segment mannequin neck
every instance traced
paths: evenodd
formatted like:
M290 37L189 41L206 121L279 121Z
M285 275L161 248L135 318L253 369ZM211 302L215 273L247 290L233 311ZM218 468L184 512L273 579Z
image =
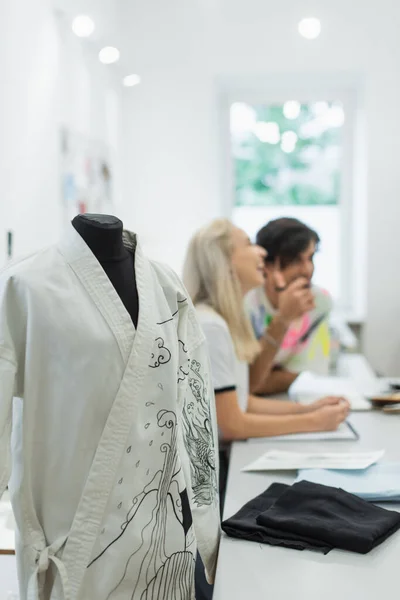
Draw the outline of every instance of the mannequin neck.
M123 223L116 217L108 215L85 214L76 216L72 222L73 226L83 239L96 257L100 262L109 261L117 261L124 260L129 254L123 243Z

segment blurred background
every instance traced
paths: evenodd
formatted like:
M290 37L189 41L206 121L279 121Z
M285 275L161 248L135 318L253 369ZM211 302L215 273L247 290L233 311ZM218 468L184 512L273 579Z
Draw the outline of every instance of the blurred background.
M0 86L0 264L57 241L71 218L79 212L101 212L118 215L126 227L140 234L147 255L168 263L180 273L187 243L194 230L216 216L229 216L252 236L269 219L281 216L296 216L318 231L322 241L316 264L315 282L327 288L334 297L337 314L357 332L359 346L379 374L398 375L400 370L400 283L398 274L400 261L400 79L400 6L390 0L338 0L333 3L327 0L145 0L2 0L0 4L0 51L2 56Z

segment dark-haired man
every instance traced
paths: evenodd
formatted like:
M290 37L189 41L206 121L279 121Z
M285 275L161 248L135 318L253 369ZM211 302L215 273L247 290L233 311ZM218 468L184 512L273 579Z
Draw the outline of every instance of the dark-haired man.
M332 306L331 298L327 292L311 284L314 268L314 256L320 240L318 234L306 225L294 218L282 218L270 222L257 233L256 243L268 252L265 262L265 286L251 292L247 299L247 306L254 330L258 338L264 337L277 352L272 370L266 364L264 369L259 360L250 368L250 381L260 381L260 369L265 374L256 389L253 385L252 392L258 394L271 394L286 392L301 371L309 370L322 374L327 372L329 364L330 345L328 319Z

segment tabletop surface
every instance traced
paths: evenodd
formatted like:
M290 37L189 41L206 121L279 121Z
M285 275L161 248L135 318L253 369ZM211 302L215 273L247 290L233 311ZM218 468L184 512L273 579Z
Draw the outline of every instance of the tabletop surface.
M334 551L325 556L310 552L302 552L231 539L224 536L222 540L214 596L214 600L263 600L268 599L291 600L295 597L306 600L337 600L339 593L342 600L377 600L387 590L388 597L392 597L398 587L396 575L400 556L400 532L366 556L339 551ZM385 460L400 460L400 415L385 415L374 412L354 413L349 417L360 435L359 441L309 442L267 442L237 443L233 445L225 508L225 518L231 516L246 502L264 490L274 481L290 483L295 479L296 472L276 473L242 473L240 469L269 449L284 444L285 448L297 450L323 449L336 451L354 449L361 450L386 449ZM0 501L0 586L0 600L11 597L10 591L17 592L15 556L5 556L14 552L14 522L7 492ZM376 385L376 378L363 355L345 355L339 360L338 375L350 377L368 392Z
M228 538L223 534L220 551L214 595L214 600L232 600L278 598L282 600L291 600L295 597L307 600L335 600L339 598L353 600L378 600L383 592L398 589L397 575L400 553L400 530L383 544L366 555L336 550L326 556L308 551L298 551ZM269 449L278 447L298 451L322 450L331 451L366 450L386 449L383 460L400 462L400 416L371 411L363 413L352 413L350 420L361 437L356 441L281 442L235 443L232 450L224 515L225 519L233 515L248 501L266 489L272 482L292 483L296 476L296 472L244 473L241 469ZM400 505L386 504L386 508L400 510Z

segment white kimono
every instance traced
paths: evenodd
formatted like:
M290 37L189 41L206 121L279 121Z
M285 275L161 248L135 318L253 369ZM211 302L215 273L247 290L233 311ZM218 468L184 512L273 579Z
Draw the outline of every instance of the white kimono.
M5 268L0 277L0 496L9 482L17 528L17 556L22 600L189 600L194 598L194 562L198 546L210 580L214 576L219 539L218 459L214 400L204 339L184 287L173 272L144 258L134 234L125 233L126 247L136 246L135 268L139 299L139 320L137 330L106 274L73 226L62 243Z

